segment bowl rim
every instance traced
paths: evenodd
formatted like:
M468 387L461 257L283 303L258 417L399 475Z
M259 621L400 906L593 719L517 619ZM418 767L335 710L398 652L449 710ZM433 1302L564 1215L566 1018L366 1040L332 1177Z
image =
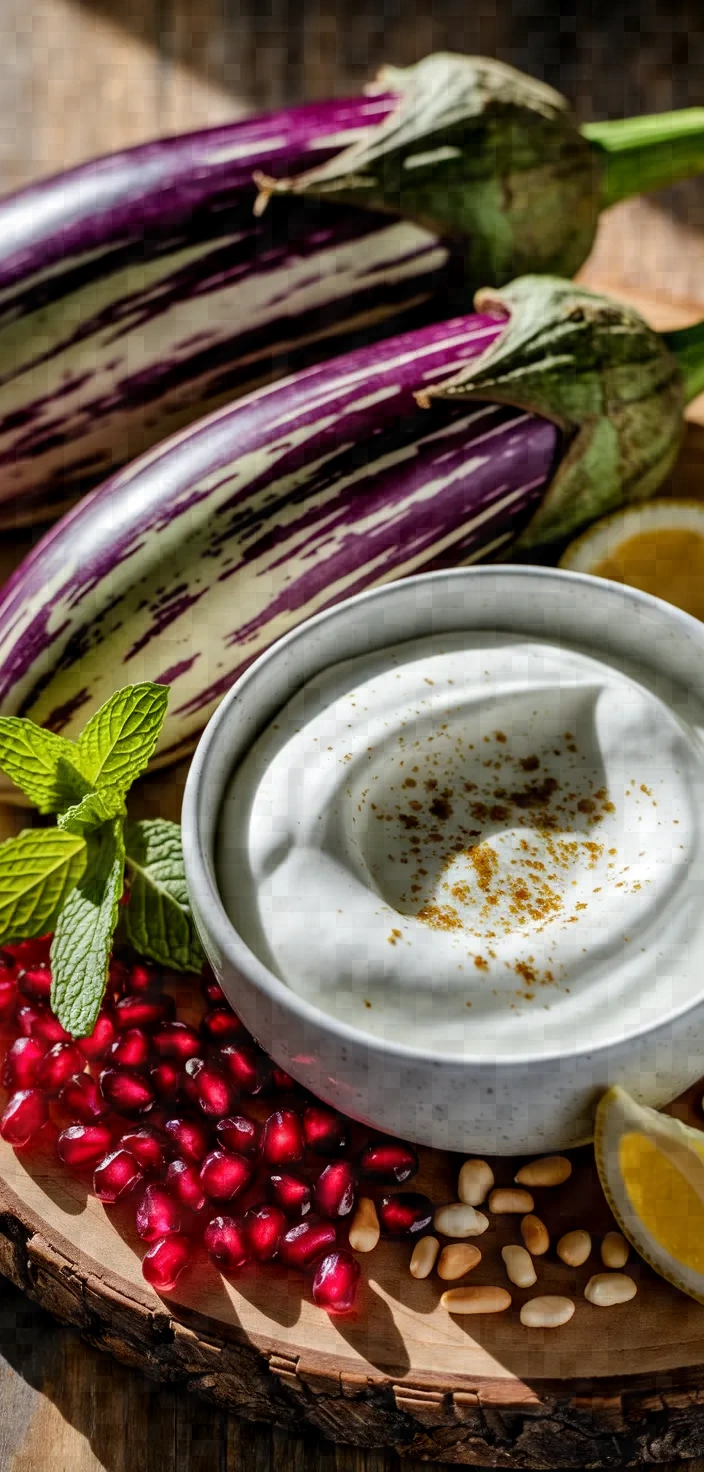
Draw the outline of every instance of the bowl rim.
M227 726L230 708L240 698L250 679L295 642L307 640L324 622L341 616L351 606L370 605L393 596L396 589L438 581L511 577L534 579L536 575L593 588L599 595L613 589L637 607L656 609L664 618L700 643L704 654L704 623L664 600L627 585L592 575L552 566L506 563L443 569L393 580L338 602L303 621L273 642L247 666L212 714L194 752L184 790L182 809L183 850L188 892L196 895L196 907L219 950L269 999L296 1015L304 1025L309 1024L345 1043L364 1048L369 1055L391 1056L403 1063L480 1070L524 1069L581 1059L592 1059L638 1042L684 1018L704 1002L704 988L700 994L643 1026L601 1043L517 1056L437 1052L396 1042L358 1029L307 1001L270 970L246 944L225 910L215 878L215 862L209 863L200 829L200 815Z

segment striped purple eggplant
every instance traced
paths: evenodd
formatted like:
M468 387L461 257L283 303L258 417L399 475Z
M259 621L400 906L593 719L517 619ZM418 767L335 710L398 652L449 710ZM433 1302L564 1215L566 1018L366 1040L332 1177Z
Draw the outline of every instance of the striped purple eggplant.
M478 315L433 325L354 352L259 390L171 439L89 496L48 533L7 584L0 606L0 709L72 735L113 690L131 681L156 680L172 687L159 753L167 761L191 746L220 698L243 668L267 645L304 618L361 589L423 569L476 561L505 549L538 506L554 462L559 432L548 422L506 407L434 401L429 410L417 408L413 392L445 379L493 341L503 324Z
M261 384L392 331L440 318L468 304L470 289L530 270L572 272L590 249L599 209L639 190L656 188L700 170L704 162L704 109L577 127L565 100L545 86L493 60L440 54L406 69L385 68L375 95L310 105L110 155L0 202L0 527L50 519L115 468L206 412ZM276 195L262 219L254 216L257 171Z
M307 106L140 147L104 158L23 191L0 203L0 526L51 519L108 473L200 415L257 385L365 341L424 319L423 305L446 286L455 269L451 251L424 229L348 206L282 201L261 220L254 219L253 169L263 165L276 174L323 160L388 113L394 97L382 95Z

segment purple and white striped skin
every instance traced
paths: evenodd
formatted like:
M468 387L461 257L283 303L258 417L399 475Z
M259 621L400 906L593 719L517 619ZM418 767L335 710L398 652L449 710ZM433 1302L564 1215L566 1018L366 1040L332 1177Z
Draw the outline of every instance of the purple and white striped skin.
M310 615L363 589L421 570L478 560L504 550L535 510L552 470L559 436L553 424L505 407L435 401L429 410L418 409L412 393L448 375L491 343L502 326L491 318L472 316L430 326L352 353L260 390L175 437L105 484L49 531L7 584L0 605L0 713L21 714L72 737L112 691L132 681L156 680L172 687L158 755L163 762L190 748L219 700L245 666L273 640Z
M389 94L314 104L136 148L95 161L0 201L0 526L51 519L108 473L200 415L271 379L380 335L430 318L427 303L449 286L458 259L432 235L411 225L347 207L279 200L263 220L254 219L253 170L260 165L277 174L321 161L388 113L395 100Z

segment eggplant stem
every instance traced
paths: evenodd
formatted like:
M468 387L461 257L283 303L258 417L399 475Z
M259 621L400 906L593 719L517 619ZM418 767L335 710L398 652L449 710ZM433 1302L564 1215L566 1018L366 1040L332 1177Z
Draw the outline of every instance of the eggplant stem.
M258 192L253 208L253 214L257 219L263 215L275 190L276 181L260 171L254 171L253 176L253 181L257 188Z
M684 384L686 399L688 403L704 391L704 320L689 327L660 334L664 342L678 363Z
M581 131L599 156L602 169L601 208L606 208L623 199L642 193L649 193L691 176L704 170L704 108L695 107L676 111L633 118L590 123L582 126Z

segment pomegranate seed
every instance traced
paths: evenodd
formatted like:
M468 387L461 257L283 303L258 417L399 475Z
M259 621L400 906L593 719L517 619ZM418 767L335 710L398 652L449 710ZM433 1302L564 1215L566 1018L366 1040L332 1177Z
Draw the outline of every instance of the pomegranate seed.
M106 1012L100 1012L91 1035L78 1040L77 1045L84 1057L90 1061L97 1061L102 1059L106 1056L115 1037L115 1029L110 1015Z
M202 1020L201 1027L204 1037L210 1042L219 1044L232 1041L240 1037L245 1042L247 1034L243 1024L233 1011L227 1005L213 1007L206 1013Z
M62 1162L71 1168L80 1169L94 1165L109 1152L112 1141L111 1129L107 1126L97 1123L73 1125L62 1131L57 1140L57 1152Z
M268 1204L268 1192L266 1180L261 1178L256 1179L241 1193L237 1200L239 1214L243 1216L250 1210L261 1205Z
M201 1058L191 1058L185 1066L186 1080L185 1084L186 1092L204 1115L213 1118L225 1116L231 1111L234 1103L234 1092L231 1084L220 1070L211 1064L205 1064Z
M73 1043L59 1042L49 1048L43 1059L38 1072L38 1086L49 1096L58 1094L73 1075L81 1071L84 1061L77 1047Z
M164 1128L178 1156L192 1163L200 1164L207 1154L211 1145L211 1137L207 1128L201 1121L181 1118L173 1118L166 1121Z
M223 1271L227 1272L240 1267L247 1261L250 1253L241 1219L223 1216L217 1216L210 1221L204 1233L203 1241L211 1261Z
M155 1130L148 1127L136 1127L123 1132L119 1140L119 1147L132 1155L144 1173L155 1173L162 1170L166 1162L166 1143Z
M230 1116L218 1121L215 1128L219 1143L227 1149L249 1156L256 1156L259 1150L261 1142L261 1129L259 1125L243 1116Z
M110 962L109 967L109 986L116 995L121 996L127 993L129 989L129 969L123 961L113 957Z
M317 1266L312 1286L312 1295L315 1303L329 1313L347 1313L354 1308L360 1273L359 1263L347 1249L339 1249L326 1255Z
M0 1121L0 1134L4 1140L15 1146L23 1146L36 1135L48 1119L48 1104L44 1095L37 1087L15 1092L10 1097Z
M262 1151L265 1161L272 1166L294 1163L302 1159L305 1146L302 1123L298 1115L289 1109L276 1111L266 1119L262 1142Z
M315 1191L316 1205L321 1214L327 1217L338 1218L348 1215L354 1206L356 1191L356 1179L353 1167L345 1160L331 1162L319 1175Z
M26 1036L30 1035L37 1036L46 1043L48 1047L58 1042L70 1042L71 1038L49 1009L40 1005L28 1004L18 1010L18 1020L22 1034Z
M22 1036L29 1036L34 1034L34 1030L42 1009L28 1004L19 1007L17 1014L17 1021L19 1025Z
M46 1044L37 1038L21 1036L14 1041L6 1054L2 1074L3 1086L12 1090L30 1088L36 1084L40 1065L47 1051Z
M136 1219L137 1234L144 1240L152 1242L169 1234L180 1232L182 1215L180 1205L165 1187L155 1184L150 1184L146 1188L137 1206Z
M100 1087L104 1097L112 1109L119 1114L130 1116L146 1113L153 1106L155 1094L151 1084L144 1076L136 1072L107 1068L100 1073Z
M175 1104L181 1092L183 1080L182 1070L179 1065L168 1059L164 1059L158 1063L152 1066L149 1071L149 1078L160 1100L164 1103Z
M265 1262L274 1258L278 1252L280 1240L288 1225L284 1213L276 1206L263 1204L248 1211L243 1222L248 1244L254 1257L259 1261Z
M152 1046L160 1058L177 1060L183 1065L191 1058L201 1053L201 1042L195 1030L187 1024L179 1021L171 1021L163 1023L152 1035Z
M289 1091L296 1086L296 1082L287 1071L275 1064L272 1069L271 1080L273 1087L280 1091Z
M265 1055L259 1053L253 1043L244 1043L228 1044L220 1049L219 1057L227 1073L237 1088L242 1092L251 1096L259 1094L267 1085L270 1079L270 1064Z
M173 1234L165 1237L153 1243L146 1253L142 1263L142 1271L145 1278L158 1292L166 1293L173 1289L180 1275L190 1262L193 1249L189 1238L183 1234Z
M192 1104L197 1104L197 1079L201 1071L206 1065L205 1058L198 1056L187 1060L183 1070L183 1088L187 1097Z
M131 993L142 994L156 991L163 985L163 979L156 970L141 963L135 963L129 971L128 988Z
M115 1007L114 1014L115 1027L119 1033L135 1027L150 1030L164 1022L174 1020L175 1006L172 998L167 995L155 998L132 994L120 998Z
M303 1128L306 1147L319 1154L333 1154L343 1149L347 1142L347 1129L340 1115L331 1107L316 1102L307 1106L303 1113Z
M232 1199L249 1184L252 1174L252 1164L241 1155L214 1149L207 1155L200 1168L200 1179L203 1190L211 1200L228 1201Z
M377 1211L382 1231L389 1237L415 1236L425 1231L432 1221L434 1210L432 1203L427 1196L414 1192L402 1192L395 1195L383 1197L377 1204Z
M149 1056L149 1041L145 1032L141 1028L135 1027L120 1033L111 1046L109 1052L109 1063L111 1067L141 1070L146 1066Z
M337 1234L335 1225L331 1222L321 1222L311 1218L292 1227L281 1238L279 1249L280 1260L286 1265L294 1268L303 1269L310 1266L325 1251L336 1246Z
M61 1093L61 1104L74 1124L90 1124L104 1118L107 1112L107 1107L96 1082L89 1073L76 1073L67 1081Z
M49 961L52 935L48 934L44 936L11 943L2 948L11 957L18 968L26 968L34 966L48 965Z
M295 1172L277 1171L271 1173L268 1178L269 1192L276 1204L290 1217L303 1217L309 1212L312 1199L312 1189L310 1183L302 1176Z
M414 1177L419 1169L418 1155L411 1145L394 1139L384 1139L370 1142L361 1152L358 1159L359 1166L365 1175L381 1183L402 1184Z
M18 979L18 990L31 1001L48 1003L50 995L52 982L51 973L48 967L36 966L20 972Z
M181 1205L196 1213L200 1212L206 1204L206 1197L201 1186L199 1170L196 1164L178 1159L170 1163L166 1177L166 1187Z
M0 1023L10 1022L14 1019L17 1007L17 988L15 980L11 975L6 977L4 972L0 972Z
M206 972L203 976L201 983L201 991L206 1000L213 1005L221 1005L226 1003L226 999L222 990L219 985L210 972Z
M113 1204L124 1197L142 1181L142 1173L136 1160L129 1151L118 1149L104 1157L96 1168L93 1178L93 1189L96 1196L106 1204Z

